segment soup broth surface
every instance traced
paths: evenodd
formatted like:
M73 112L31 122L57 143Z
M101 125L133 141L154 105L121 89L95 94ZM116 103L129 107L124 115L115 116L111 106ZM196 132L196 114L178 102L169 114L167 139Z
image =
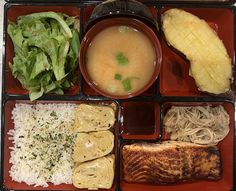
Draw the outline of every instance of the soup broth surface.
M113 26L105 29L98 33L91 42L88 48L86 58L86 64L88 73L93 82L97 85L99 89L110 94L120 96L130 94L138 91L144 87L150 80L153 74L155 68L156 62L156 55L152 44L147 36L134 28L126 26Z

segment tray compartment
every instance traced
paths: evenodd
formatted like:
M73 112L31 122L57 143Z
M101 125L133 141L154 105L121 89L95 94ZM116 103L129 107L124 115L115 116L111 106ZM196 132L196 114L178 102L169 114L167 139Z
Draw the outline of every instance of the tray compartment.
M123 139L139 139L143 140L154 139L154 140L160 138L160 107L158 103L152 102L138 101L132 101L128 102L123 102L121 105L121 134Z
M154 102L160 107L160 112L159 125L160 131L157 135L160 139L153 139L149 137L146 141L149 142L160 141L163 135L163 140L167 140L166 134L162 130L162 120L164 112L173 104L200 104L204 103L216 104L223 103L227 111L231 113L230 126L231 130L227 138L218 145L223 155L225 168L223 167L224 177L218 182L200 181L192 183L186 183L182 185L162 186L153 185L133 184L126 183L122 179L122 157L119 155L123 145L141 141L144 141L140 136L136 137L130 137L123 140L122 127L116 122L116 144L115 148L116 156L116 172L115 179L112 190L135 191L153 190L168 191L202 190L213 191L229 191L235 189L236 182L236 152L232 150L235 144L234 125L234 104L229 102L224 102L226 98L213 97L197 91L194 81L181 85L176 81L181 79L171 72L175 70L180 73L184 71L188 75L188 69L184 69L188 63L177 53L167 46L162 35L161 40L163 47L163 63L162 67L166 66L172 69L165 68L165 73L160 73L160 77L154 84L154 90L148 90L147 97L143 96L121 102L118 103L125 104L130 101L144 103L149 101ZM11 74L9 70L3 70L3 85L5 88L2 94L2 128L1 171L0 190L35 190L77 190L71 185L61 185L48 188L30 187L25 184L13 182L6 170L10 168L9 161L9 148L10 142L7 137L8 129L13 127L11 116L11 110L17 102L29 103L27 93L21 86L15 78L6 78L6 76ZM233 57L231 57L234 61L234 35L233 31L235 27L234 14L235 8L228 6L221 6L227 4L234 3L236 0L198 0L194 1L190 0L166 0L168 1L160 0L156 1L141 1L154 9L158 10L156 18L159 19L161 12L173 6L193 11L193 13L202 14L209 20L209 24L217 29L218 36L220 32L225 45L224 37L228 44L226 47L231 49ZM19 7L24 14L27 14L34 9L27 7L34 7L39 11L43 7L43 11L53 10L66 12L69 15L81 15L81 28L80 35L83 37L87 23L82 20L88 20L95 5L102 2L101 0L95 1L79 1L70 0L66 3L60 0L45 1L35 0L32 4L32 0L9 0L9 2L17 2L17 4L8 3L5 7L5 24L6 26L8 10L12 7L15 7L11 14L12 18L16 19ZM80 75L81 81L74 93L66 92L67 96L62 96L48 95L39 99L52 100L50 101L37 101L33 103L60 103L64 102L69 103L103 103L107 101L105 97L97 97L95 92L88 86ZM13 49L11 41L4 30L6 47L5 48L6 52ZM3 68L8 67L8 63L13 55L13 50L10 57L3 62ZM7 88L13 90L13 94L6 91ZM170 64L177 61L177 70L175 65ZM219 31L223 26L225 32ZM159 88L159 80L162 84ZM218 18L221 20L218 25ZM162 76L165 81L161 81ZM73 6L72 10L68 8ZM69 100L78 100L76 101L67 101ZM162 95L158 92L161 90ZM165 101L163 105L161 101ZM208 96L207 98L202 96Z
M161 111L164 118L164 115L167 111L172 105L183 106L194 106L211 105L215 106L218 105L222 105L228 113L230 117L230 131L226 138L217 145L219 149L221 154L222 168L222 177L220 180L216 181L198 180L194 182L183 183L170 185L154 185L146 184L128 183L123 180L122 175L123 177L122 166L122 147L127 144L130 144L136 142L135 140L126 141L121 145L120 150L120 188L124 191L139 191L148 190L152 191L156 190L165 191L182 191L189 190L196 191L200 190L215 191L229 191L233 189L233 162L234 164L233 154L235 126L234 121L235 120L234 115L234 104L230 102L213 101L211 102L164 102L161 106ZM162 142L169 139L163 135ZM149 140L145 142L150 142Z
M163 60L160 75L160 91L163 96L196 96L198 97L205 96L209 97L209 94L198 91L198 89L193 78L189 76L189 70L190 64L188 60L184 58L184 56L176 50L171 47L167 45L163 32L161 40L163 55ZM225 8L201 7L197 8L188 6L175 6L178 8L182 9L195 15L204 20L215 30L219 37L223 42L232 61L232 65L234 68L234 16L232 8ZM160 11L161 14L167 10L174 7L163 7Z
M211 102L164 102L162 106L163 119L168 110L173 106L204 106L208 105L213 106L217 106L222 105L229 115L230 117L230 125L229 123L230 130L227 136L220 142L217 145L219 149L221 154L222 170L222 177L220 180L216 181L199 181L192 183L181 184L175 187L177 191L178 190L185 190L190 189L194 191L195 189L196 188L201 190L205 190L207 188L208 191L228 191L232 189L233 187L233 165L234 161L233 154L235 126L235 111L234 104L230 102L219 101L217 102L212 100ZM162 123L163 131L163 141L168 140L168 136L165 131ZM172 187L170 187L169 191L172 191Z
M28 91L23 88L18 80L13 77L10 70L9 65L9 63L13 63L14 51L13 45L11 40L8 34L7 33L7 26L9 21L17 22L16 21L17 17L28 14L39 12L49 11L60 12L64 13L70 16L75 16L79 18L80 16L80 9L78 6L66 5L39 5L31 4L10 5L8 4L5 8L6 15L5 22L6 26L5 27L5 42L6 46L5 53L5 60L3 63L3 71L5 71L3 80L4 86L4 90L3 88L4 93L12 95L28 95ZM77 81L75 85L69 89L65 91L65 95L75 95L79 93L80 89L78 81ZM79 72L77 69L76 73L80 79Z
M10 155L10 151L12 151L8 148L13 146L13 143L7 138L9 137L7 133L12 129L14 128L14 125L11 112L17 103L36 104L62 103L66 103L81 104L81 103L98 105L108 105L113 104L116 108L115 114L116 116L116 121L113 127L111 130L114 134L115 140L113 152L115 155L115 165L118 161L118 155L117 157L118 149L118 116L118 112L119 108L117 103L113 101L108 101L104 100L98 101L38 101L32 102L25 100L10 100L5 103L4 112L4 147L4 153L2 152L4 156L3 167L4 167L3 172L3 186L5 189L14 190L65 190L69 191L76 190L86 191L88 189L79 189L75 188L72 184L66 184L54 185L50 183L48 187L44 187L38 186L39 187L30 186L24 183L20 183L13 181L9 174L9 171L11 167L11 164L9 163ZM113 191L116 189L117 181L117 164L115 167L115 176L112 188L107 190L109 191ZM100 189L98 190L102 190L104 189Z
M89 5L83 8L83 24L84 22L83 29L83 37L85 33L86 33L89 20L90 17L93 11L94 7L93 5ZM82 92L87 96L100 96L100 94L91 88L85 80L83 78L82 83ZM158 94L158 81L155 81L153 85L150 88L140 95L140 97L148 96L152 96L156 94ZM149 6L149 8L154 18L157 19L157 11L154 6Z

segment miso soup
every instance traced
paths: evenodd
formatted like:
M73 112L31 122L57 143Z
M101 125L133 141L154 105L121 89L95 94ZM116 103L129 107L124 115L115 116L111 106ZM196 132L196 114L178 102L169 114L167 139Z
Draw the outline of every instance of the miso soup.
M136 92L146 86L152 77L156 64L156 55L154 49L154 47L149 39L143 32L139 31L134 28L126 26L113 26L107 28L103 30L95 36L88 48L86 56L86 64L88 73L93 82L97 85L99 89L103 91L112 95L122 96Z

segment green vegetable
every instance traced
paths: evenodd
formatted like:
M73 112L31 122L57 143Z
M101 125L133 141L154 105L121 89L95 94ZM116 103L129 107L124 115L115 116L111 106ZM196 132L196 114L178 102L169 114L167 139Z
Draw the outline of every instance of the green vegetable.
M122 66L127 65L129 62L128 58L121 52L120 52L116 54L116 59L119 65Z
M137 77L130 77L128 78L127 78L123 80L122 79L122 84L125 91L129 91L132 90L131 81L132 80L139 80L139 78Z
M68 38L70 38L72 37L72 33L71 30L67 24L64 20L60 15L60 14L53 12L38 12L40 13L35 13L24 16L20 16L18 22L20 24L31 23L35 21L36 20L44 19L52 18L50 19L55 19L61 27L63 31L64 36ZM64 16L68 17L65 15L64 15Z
M7 31L13 42L15 55L13 59L13 64L10 64L12 75L19 80L23 87L29 91L29 95L31 100L37 99L46 93L50 93L63 94L65 89L67 89L73 85L76 79L75 72L77 65L77 61L79 53L80 43L78 30L79 22L75 17L70 17L64 14L52 12L40 12L18 17L17 23L9 22Z
M132 89L131 82L130 78L125 78L127 79L122 80L122 84L125 91L130 91Z
M114 79L117 80L121 80L122 78L121 74L115 74Z

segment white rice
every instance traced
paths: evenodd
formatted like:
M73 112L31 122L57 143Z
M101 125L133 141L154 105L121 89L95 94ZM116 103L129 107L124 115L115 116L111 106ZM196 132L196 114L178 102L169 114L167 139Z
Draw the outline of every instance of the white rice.
M14 146L12 148L10 160L12 164L10 171L10 175L14 181L20 182L24 182L29 185L48 187L48 181L56 185L64 183L71 184L73 161L71 157L75 136L72 130L75 119L75 112L76 104L39 104L35 105L23 104L16 104L12 112L12 116L14 123L14 129L9 131L9 139L13 141Z

